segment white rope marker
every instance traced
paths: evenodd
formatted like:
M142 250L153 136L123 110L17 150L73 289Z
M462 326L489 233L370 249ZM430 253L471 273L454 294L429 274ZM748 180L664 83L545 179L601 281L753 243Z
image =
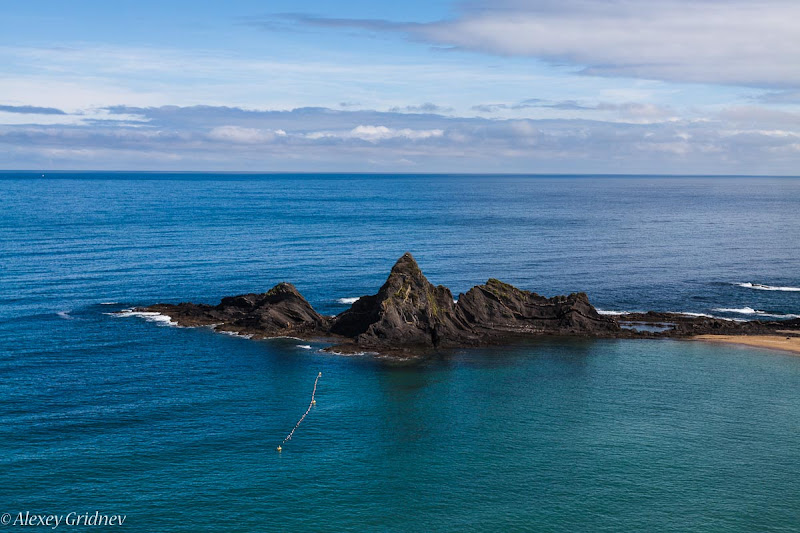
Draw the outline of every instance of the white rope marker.
M291 431L283 441L277 448L278 453L282 451L282 445L289 441L302 422L309 413L312 408L316 403L315 399L315 395L319 379L323 373L319 372L314 384L314 387L312 392L311 401L306 411L299 420Z

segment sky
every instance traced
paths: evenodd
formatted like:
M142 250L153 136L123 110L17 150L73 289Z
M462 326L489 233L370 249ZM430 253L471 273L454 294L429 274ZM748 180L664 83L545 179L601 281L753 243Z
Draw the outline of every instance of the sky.
M416 172L800 175L800 4L795 0L503 0L378 2L361 0L319 1L138 1L32 0L0 3L0 169L81 170Z

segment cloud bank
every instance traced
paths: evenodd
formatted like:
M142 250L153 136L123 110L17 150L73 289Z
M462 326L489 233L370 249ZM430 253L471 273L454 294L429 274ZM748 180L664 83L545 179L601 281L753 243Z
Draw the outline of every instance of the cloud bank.
M64 115L67 113L62 110L56 108L46 107L41 107L26 105L20 106L4 105L0 105L0 112L14 113L19 114L57 115Z
M475 117L452 117L433 114L333 110L328 108L300 108L289 111L248 110L234 107L194 106L187 107L169 106L145 108L118 106L105 109L110 120L73 125L0 125L0 166L7 168L76 169L298 171L537 172L644 173L709 174L795 174L800 160L800 114L770 111L756 106L731 108L698 120L675 119L638 122L576 119L495 119Z
M401 23L378 20L343 19L295 16L296 23L331 28L353 28L382 33L404 33L412 39L442 47L500 55L538 58L553 63L579 66L584 74L763 87L800 87L800 33L797 22L800 18L800 4L794 0L766 0L759 2L744 0L649 0L645 2L638 0L495 0L467 3L458 16L448 20L425 23Z

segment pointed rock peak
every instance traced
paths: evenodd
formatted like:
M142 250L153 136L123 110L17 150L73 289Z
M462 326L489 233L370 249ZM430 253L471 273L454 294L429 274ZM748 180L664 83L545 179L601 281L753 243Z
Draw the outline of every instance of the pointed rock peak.
M246 309L246 308L253 309L266 305L291 300L299 301L310 306L303 297L292 284L283 282L276 285L265 293L259 294L246 294L228 297L223 298L217 308L232 307Z
M486 281L486 286L494 289L510 291L511 290L520 290L512 285L501 281L495 278L489 278L487 282Z
M421 275L422 273L414 257L408 251L399 258L391 270L391 274Z
M289 283L283 282L276 285L263 295L264 301L270 303L275 303L286 300L298 300L307 303L305 299L295 286Z
M295 294L299 295L299 293L292 283L282 282L273 287L265 294L268 296L276 296L282 294Z
M387 280L375 295L362 297L348 310L337 316L331 332L356 338L356 342L363 345L387 346L437 346L463 334L463 330L454 314L453 294L445 287L432 285L425 277L411 254L407 252L396 262Z

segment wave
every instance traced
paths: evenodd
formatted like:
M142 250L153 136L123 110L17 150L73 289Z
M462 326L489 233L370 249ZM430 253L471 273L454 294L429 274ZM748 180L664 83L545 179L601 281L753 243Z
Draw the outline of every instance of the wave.
M254 336L251 334L243 334L233 331L222 330L218 330L217 332L225 335L242 338L246 339L250 339Z
M706 313L682 311L666 311L666 313L673 314L681 315L690 317L707 318L720 318L710 314ZM621 311L597 309L598 314L602 315L613 316L623 316L638 313L637 311ZM722 320L732 320L734 319L721 318Z
M214 331L222 334L246 339L250 339L254 336L251 334L243 334L233 331L215 329Z
M731 313L746 314L757 314L766 313L763 311L759 311L754 309L750 307L745 307L741 308L715 308L714 311L721 312Z
M118 318L137 317L142 318L147 321L157 323L158 325L178 327L178 324L172 320L169 316L155 312L135 311L131 309L126 309L117 312L109 313L104 313L104 314Z
M306 349L306 350L310 350L313 348L309 345L296 345L297 348Z
M631 314L631 312L627 311L620 311L608 310L596 309L597 313L601 315L616 316Z
M76 318L68 314L71 312L69 311L60 311L56 313L58 317L59 317L66 320L73 320Z
M742 308L717 308L713 311L728 313L731 313L749 315L753 315L763 317L786 319L800 318L800 315L796 314L779 314L771 313L761 310L757 310L750 307L744 307Z
M361 298L359 297L346 297L344 298L340 298L336 299L336 302L340 304L344 304L351 305ZM454 304L458 303L458 299L453 299Z
M704 313L692 312L677 312L676 314L693 317L716 318L712 315Z
M100 305L118 305L119 303L120 302L110 301L108 302L101 302Z
M782 286L771 286L762 284L746 282L744 283L736 283L736 285L740 287L753 289L760 290L771 291L794 292L800 292L800 287Z
M321 350L320 353L327 353L339 356L348 357L357 357L370 356L380 358L385 358L390 357L383 354L376 352L365 351L349 352L342 352L330 349L332 350Z
M800 315L790 314L775 314L764 311L758 310L748 307L741 308L717 308L712 310L716 312L750 315L755 315L761 317L787 319L800 318ZM682 311L667 311L666 313L681 315L690 317L705 318L710 318L733 321L741 321L742 319L725 318L706 313ZM631 311L618 311L597 309L598 314L612 316L623 316L635 313Z

